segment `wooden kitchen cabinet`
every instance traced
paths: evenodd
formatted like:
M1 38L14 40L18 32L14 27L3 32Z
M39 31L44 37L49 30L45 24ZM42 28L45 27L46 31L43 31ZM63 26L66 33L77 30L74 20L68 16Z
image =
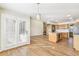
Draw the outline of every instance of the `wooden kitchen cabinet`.
M76 50L78 50L79 52L79 35L74 35L73 46L75 49Z
M62 32L64 33L60 33L60 39L68 39L68 32Z
M56 43L58 41L57 37L57 33L53 32L49 33L49 41Z

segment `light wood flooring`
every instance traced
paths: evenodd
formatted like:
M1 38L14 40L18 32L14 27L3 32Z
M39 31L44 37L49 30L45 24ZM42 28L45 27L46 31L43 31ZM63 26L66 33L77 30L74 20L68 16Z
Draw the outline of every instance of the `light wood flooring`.
M40 35L42 36L37 36L31 37L31 44L29 45L22 46L17 48L11 49L0 53L0 56L78 56L79 54L79 52L77 51L76 51L70 47L69 46L67 40L65 39L62 40L57 43L53 43L48 40L48 36Z

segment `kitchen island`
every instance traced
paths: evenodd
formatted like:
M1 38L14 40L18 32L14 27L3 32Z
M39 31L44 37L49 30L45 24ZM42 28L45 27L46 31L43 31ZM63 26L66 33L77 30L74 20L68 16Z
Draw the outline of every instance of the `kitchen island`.
M61 30L57 30L54 32L49 32L49 41L57 43L55 42L57 42L63 39L68 39L69 37L69 30L67 29L59 29Z

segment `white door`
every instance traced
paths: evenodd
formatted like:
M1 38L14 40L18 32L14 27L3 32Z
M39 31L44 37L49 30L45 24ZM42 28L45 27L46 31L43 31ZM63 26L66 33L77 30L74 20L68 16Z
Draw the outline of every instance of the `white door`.
M17 38L15 37L17 37L16 33L17 27L17 25L15 17L12 16L7 14L3 14L2 17L2 26L3 24L2 29L2 34L3 32L2 37L2 47L5 48L9 48L16 44L17 42L16 43Z
M6 28L6 42L8 46L15 44L16 44L16 20L14 19L6 19L6 26L5 24Z
M18 32L19 36L18 41L20 43L27 42L27 34L28 34L26 30L26 21L24 19L20 18L18 18Z

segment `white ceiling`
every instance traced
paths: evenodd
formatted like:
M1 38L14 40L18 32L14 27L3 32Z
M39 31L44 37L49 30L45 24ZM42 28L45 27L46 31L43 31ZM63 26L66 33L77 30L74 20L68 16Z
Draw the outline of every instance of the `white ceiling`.
M68 15L72 15L70 16L74 19L79 18L79 4L77 3L40 3L39 8L40 6L40 14L42 15L42 19L52 21L52 22L57 20L58 22L62 20L67 20L65 17ZM37 11L37 4L35 3L29 3L25 4L21 3L11 4L13 3L9 4L11 3L7 4L8 3L4 4L0 4L0 6L6 9L12 10L17 12L22 13L33 16L34 17L36 15Z

